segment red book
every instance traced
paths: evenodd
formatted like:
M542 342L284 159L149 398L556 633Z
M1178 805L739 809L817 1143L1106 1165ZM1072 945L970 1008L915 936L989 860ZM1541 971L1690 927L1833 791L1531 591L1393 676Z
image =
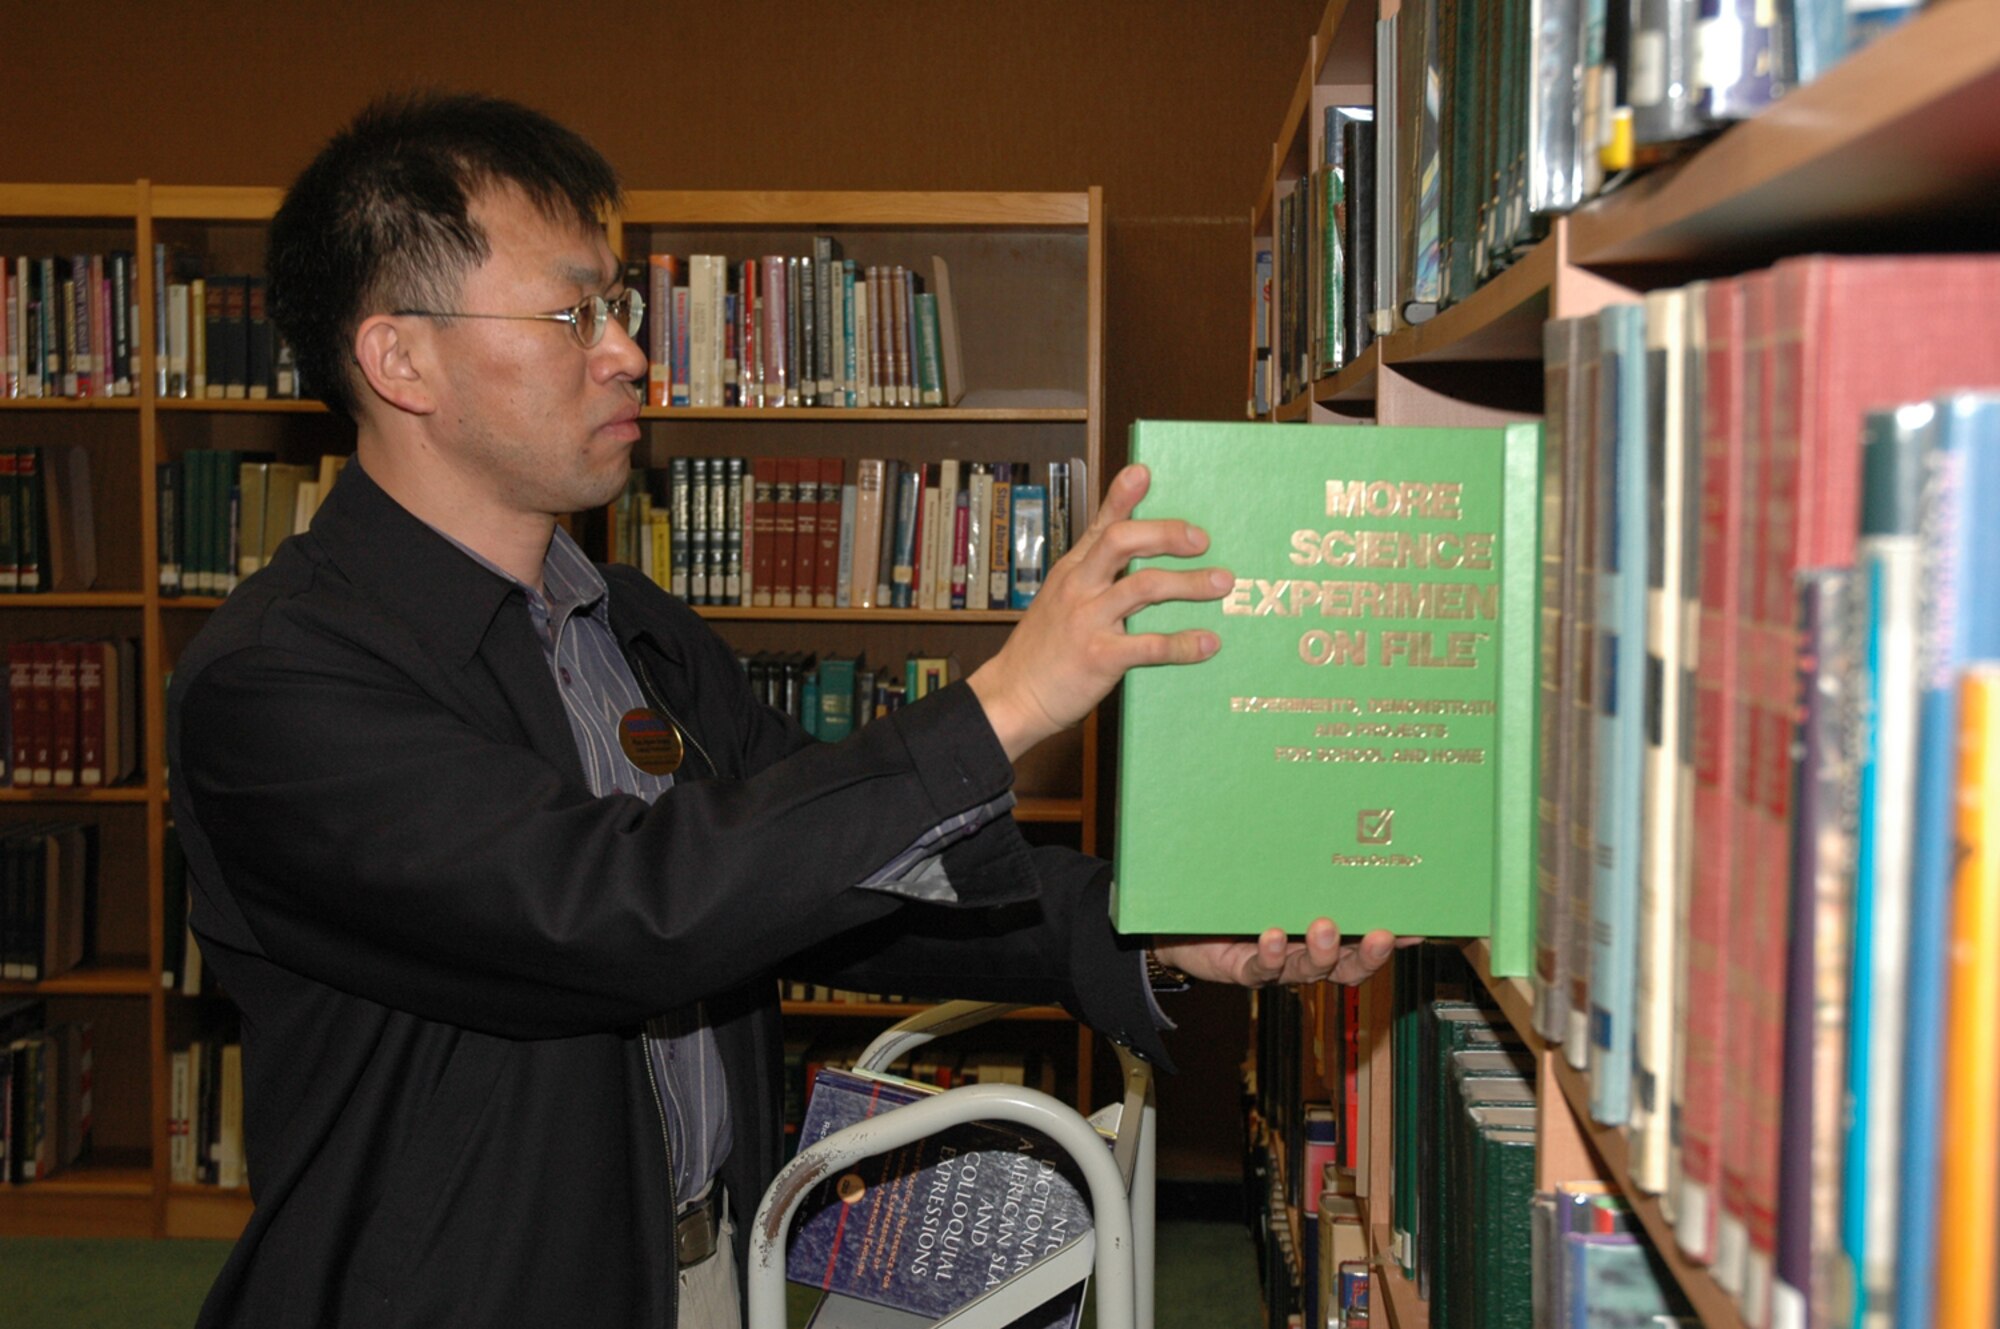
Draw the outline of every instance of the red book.
M950 609L962 609L967 607L970 519L969 492L960 486L950 498L953 505L952 523L950 583Z
M1701 458L1699 652L1695 679L1693 820L1696 826L1727 826L1735 763L1735 643L1733 629L1739 593L1743 462L1741 397L1743 296L1737 280L1717 280L1709 284L1704 299L1706 331ZM1679 1242L1690 1257L1705 1262L1713 1258L1722 1183L1723 1045L1728 1024L1726 946L1730 925L1731 835L1696 835L1690 887L1688 944L1683 947L1686 1022L1680 1127L1683 1183L1677 1221Z
M745 259L740 268L738 322L740 343L738 364L741 387L741 404L755 407L764 405L762 371L759 350L762 342L760 322L762 308L759 296L761 266L756 259Z
M1813 567L1852 566L1859 520L1861 423L1866 410L1993 382L2000 353L2000 261L1987 257L1807 257L1784 260L1771 271L1764 454L1757 507L1760 543L1746 577L1738 641L1746 726L1736 890L1755 912L1737 911L1737 925L1749 934L1740 971L1747 998L1751 1100L1744 1199L1749 1245L1745 1298L1753 1308L1764 1304L1773 1281L1779 1177L1792 828L1799 641L1795 589L1799 572ZM1923 1103L1935 1089L1911 1085L1912 1102Z
M844 461L838 456L819 460L818 554L812 604L820 608L834 608L837 593Z
M750 571L749 603L760 608L773 605L776 516L775 499L779 462L773 457L757 457L752 462L752 492L751 521L745 526L751 536L746 565Z
M792 607L795 570L795 546L797 526L797 495L800 465L797 458L778 459L774 489L772 538L771 603L774 607Z
M31 646L32 747L30 765L34 786L49 786L53 784L53 755L55 743L55 661L58 647L52 642L36 642Z
M15 641L6 647L10 695L11 746L10 751L10 779L13 786L24 787L32 783L34 764L34 739L33 644Z
M796 463L798 477L795 493L795 534L791 588L793 606L803 608L813 606L817 577L820 509L818 460L813 458L801 458Z
M50 659L51 680L50 783L56 787L73 787L77 784L78 727L79 707L78 686L79 644L72 642L50 642L45 647Z
M76 781L83 787L100 787L109 782L106 773L105 676L108 661L115 669L115 656L108 642L90 641L76 644Z

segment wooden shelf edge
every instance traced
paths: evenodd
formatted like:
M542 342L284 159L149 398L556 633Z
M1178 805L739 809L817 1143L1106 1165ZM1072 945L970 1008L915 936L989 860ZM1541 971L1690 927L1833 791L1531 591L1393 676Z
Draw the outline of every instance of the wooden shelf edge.
M1384 362L1540 359L1542 352L1542 324L1546 319L1549 295L1556 279L1560 242L1554 234L1538 243L1527 255L1496 275L1463 300L1443 310L1428 321L1390 335L1381 353Z
M1081 821L1083 814L1082 799L1078 797L1052 797L1020 796L1012 812L1013 819L1019 822L1046 823L1076 823Z
M1419 1296L1414 1282L1407 1277L1393 1255L1388 1225L1370 1223L1368 1224L1371 1274L1371 1316L1380 1308L1385 1313L1390 1329L1429 1329L1428 1303Z
M102 967L84 967L50 979L34 982L11 980L0 981L0 994L49 997L72 996L145 996L159 989L158 978L145 966L115 965Z
M154 405L158 411L177 413L258 414L328 414L328 408L317 400L300 398L226 399L169 397L156 399Z
M1381 341L1372 340L1359 357L1331 374L1314 381L1310 395L1312 400L1318 403L1371 401L1375 398L1383 351Z
M9 592L0 594L0 610L13 609L137 608L144 605L146 598L142 592L115 592L35 593Z
M24 183L0 186L0 211L9 216L31 219L45 218L50 220L107 218L133 220L139 211L141 192L137 183L93 184Z
M1808 241L1830 221L1856 221L1887 214L1910 218L1981 172L1990 179L2000 153L1986 129L2000 100L2000 27L1990 3L1935 5L1753 118L1732 128L1676 166L1665 168L1581 209L1572 220L1576 261L1592 264L1660 262L1718 256L1768 242Z
M0 398L0 411L136 411L141 403L137 396L124 396L64 397L59 396Z
M1290 423L1309 419L1313 401L1308 395L1296 397L1277 406L1272 413L1271 419L1278 423Z
M1589 1091L1582 1075L1559 1056L1544 1059L1544 1065L1553 1066L1559 1091L1601 1166L1605 1177L1618 1189L1639 1219L1648 1236L1707 1329L1745 1329L1734 1298L1718 1285L1705 1267L1694 1264L1682 1253L1671 1225L1662 1212L1658 1198L1633 1186L1627 1164L1627 1147L1624 1130L1592 1121L1589 1111Z
M143 803L149 801L151 796L146 785L99 788L38 786L26 788L0 787L0 802L39 803Z
M151 1168L126 1165L94 1166L86 1162L59 1171L49 1179L0 1188L0 1203L18 1203L50 1202L89 1197L112 1199L150 1199L154 1190Z
M210 221L267 221L275 214L285 191L279 187L203 186L154 183L150 191L150 212L155 219Z
M619 220L625 225L726 226L979 226L1062 227L1083 226L1091 219L1087 192L759 191L643 190L628 191Z

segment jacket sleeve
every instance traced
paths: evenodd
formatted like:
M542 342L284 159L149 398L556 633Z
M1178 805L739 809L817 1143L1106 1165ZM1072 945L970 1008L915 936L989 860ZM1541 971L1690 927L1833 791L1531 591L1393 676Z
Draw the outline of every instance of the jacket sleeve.
M853 886L946 818L1003 794L1013 774L969 690L955 687L867 727L846 743L798 748L780 726L741 739L761 762L742 778L682 782L650 806L636 797L594 797L525 744L465 718L397 667L364 650L290 649L266 636L176 678L169 723L176 810L196 880L196 928L215 943L254 952L323 984L431 1019L514 1037L562 1036L622 1025L753 978L826 937L884 918L898 902ZM968 879L966 905L1031 896L1032 875L998 870Z

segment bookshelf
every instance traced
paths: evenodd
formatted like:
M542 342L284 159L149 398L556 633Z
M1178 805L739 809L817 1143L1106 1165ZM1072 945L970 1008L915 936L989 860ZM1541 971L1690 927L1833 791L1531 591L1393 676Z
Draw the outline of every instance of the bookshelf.
M0 828L61 817L95 822L102 842L92 956L82 967L44 982L0 981L0 996L45 998L52 1020L89 1019L95 1027L94 1147L78 1165L26 1186L0 1187L0 1235L236 1236L251 1211L247 1192L169 1181L170 1054L202 1027L202 1004L227 1005L223 997L188 998L162 989L167 806L163 697L174 662L220 598L160 593L154 466L196 448L246 449L301 463L352 450L351 430L314 401L173 399L156 394L152 263L136 262L140 372L131 397L0 400L0 446L82 445L91 460L100 572L95 590L62 594L0 594L0 643L63 636L125 636L138 643L141 774L127 785L86 791L0 788ZM855 257L877 251L908 263L946 254L957 280L967 379L974 389L1060 390L1061 405L969 402L956 408L645 410L639 465L671 455L820 455L1037 461L1084 457L1093 487L1102 487L1104 223L1100 192L1072 193L632 192L624 213L606 220L614 245L632 252L809 253L814 233L835 232ZM278 188L181 186L141 181L120 185L0 184L0 254L129 251L149 258L158 242L204 255L210 272L261 272L266 224L283 196ZM1018 612L702 608L720 632L751 650L793 644L898 658L925 642L946 648L969 669L998 646ZM1032 836L1092 847L1097 833L1095 719L1020 763L1016 815ZM1094 1037L1059 1010L1017 1011L1017 1037L1054 1052L1084 1099L1091 1093ZM790 1013L816 1023L898 1020L915 1007L799 1003Z
M1756 116L1553 222L1536 246L1470 294L1423 322L1379 333L1362 354L1253 416L1277 423L1494 424L1542 415L1542 326L1695 279L1734 275L1797 253L1992 250L1993 186L2000 167L2000 26L1991 3L1937 3ZM1745 1324L1734 1297L1682 1252L1658 1200L1632 1181L1626 1130L1592 1121L1588 1081L1535 1032L1532 985L1520 976L1495 974L1488 944L1476 939L1463 947L1472 970L1536 1064L1537 1185L1596 1180L1623 1196L1704 1326L1733 1329ZM1400 0L1330 0L1317 27L1249 212L1249 256L1278 248L1279 209L1318 161L1324 107L1375 102L1374 22L1397 13ZM1399 1329L1428 1325L1430 1312L1390 1250L1391 980L1386 971L1364 988L1360 1006L1361 1162L1355 1180L1366 1210L1376 1316ZM1276 346L1275 322L1258 329L1259 304L1252 298L1249 369L1255 375L1260 334ZM1310 1081L1323 1071L1306 1048L1307 1097L1339 1097L1339 1085Z

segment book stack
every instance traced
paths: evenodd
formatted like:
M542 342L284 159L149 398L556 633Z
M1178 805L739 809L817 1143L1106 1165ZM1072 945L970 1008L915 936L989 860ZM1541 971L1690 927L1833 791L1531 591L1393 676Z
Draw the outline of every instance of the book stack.
M138 286L133 254L127 251L0 259L0 291L4 291L4 319L0 319L0 398L80 398L132 396L139 377Z
M262 275L205 273L201 257L163 242L154 245L155 395L162 398L225 401L295 399L304 395L293 351L268 315L266 280Z
M96 527L89 450L79 445L57 445L38 448L0 448L0 593L80 592L94 588L98 580Z
M90 949L89 927L94 911L98 872L98 834L95 825L61 822L17 826L0 833L0 978L30 983L58 977L82 964Z
M306 529L348 458L324 454L313 465L279 462L268 455L231 450L190 449L156 466L159 586L162 595L226 596L240 580L262 568L285 538Z
M239 1039L225 1035L194 1039L185 1047L169 1054L169 1178L173 1183L243 1189L249 1183L243 1136L242 1048Z
M821 234L806 255L766 255L737 261L720 255L655 253L628 266L626 282L645 293L649 313L641 337L650 360L647 404L659 407L857 408L934 407L955 404L963 394L948 266L933 256L930 281L906 264L859 264L843 256L839 239Z
M95 1070L93 1025L87 1020L49 1021L46 1002L32 998L0 998L0 1185L19 1185L44 1181L77 1162L89 1149L94 1122Z
M956 657L910 653L899 669L870 667L865 658L830 655L820 658L803 651L746 653L738 656L754 697L796 719L811 735L829 743L839 741L869 722L957 681L962 671Z
M1032 602L1049 567L1080 537L1091 516L1089 465L1080 457L1045 464L946 460L931 462L825 457L675 457L667 467L634 471L623 496L612 504L610 542L615 560L630 563L689 604L822 609L1022 610Z
M1964 1223L1991 1235L1996 1221L1992 1178L1941 1156L1945 1111L1983 1124L1952 1134L1953 1150L2000 1145L1989 1085L2000 1079L2000 1040L1973 974L2000 961L2000 939L1986 936L1987 888L1971 867L1991 821L1970 767L1982 663L2000 656L2000 624L1981 589L2000 573L2000 545L1982 514L2000 491L2000 401L1975 390L2000 383L2000 262L1985 258L1805 257L1548 325L1545 482L1555 523L1543 532L1544 610L1555 630L1544 656L1535 978L1537 1027L1585 1077L1593 1117L1628 1129L1633 1182L1660 1196L1684 1250L1738 1298L1752 1326L1795 1315L1845 1320L1855 1297L1897 1309L1897 1323L1929 1323L1941 1286L1993 1286L1989 1255L1942 1265Z
M136 645L130 638L95 640L22 640L6 645L9 739L6 754L8 783L16 788L95 789L127 782L138 773L140 740L138 720Z

